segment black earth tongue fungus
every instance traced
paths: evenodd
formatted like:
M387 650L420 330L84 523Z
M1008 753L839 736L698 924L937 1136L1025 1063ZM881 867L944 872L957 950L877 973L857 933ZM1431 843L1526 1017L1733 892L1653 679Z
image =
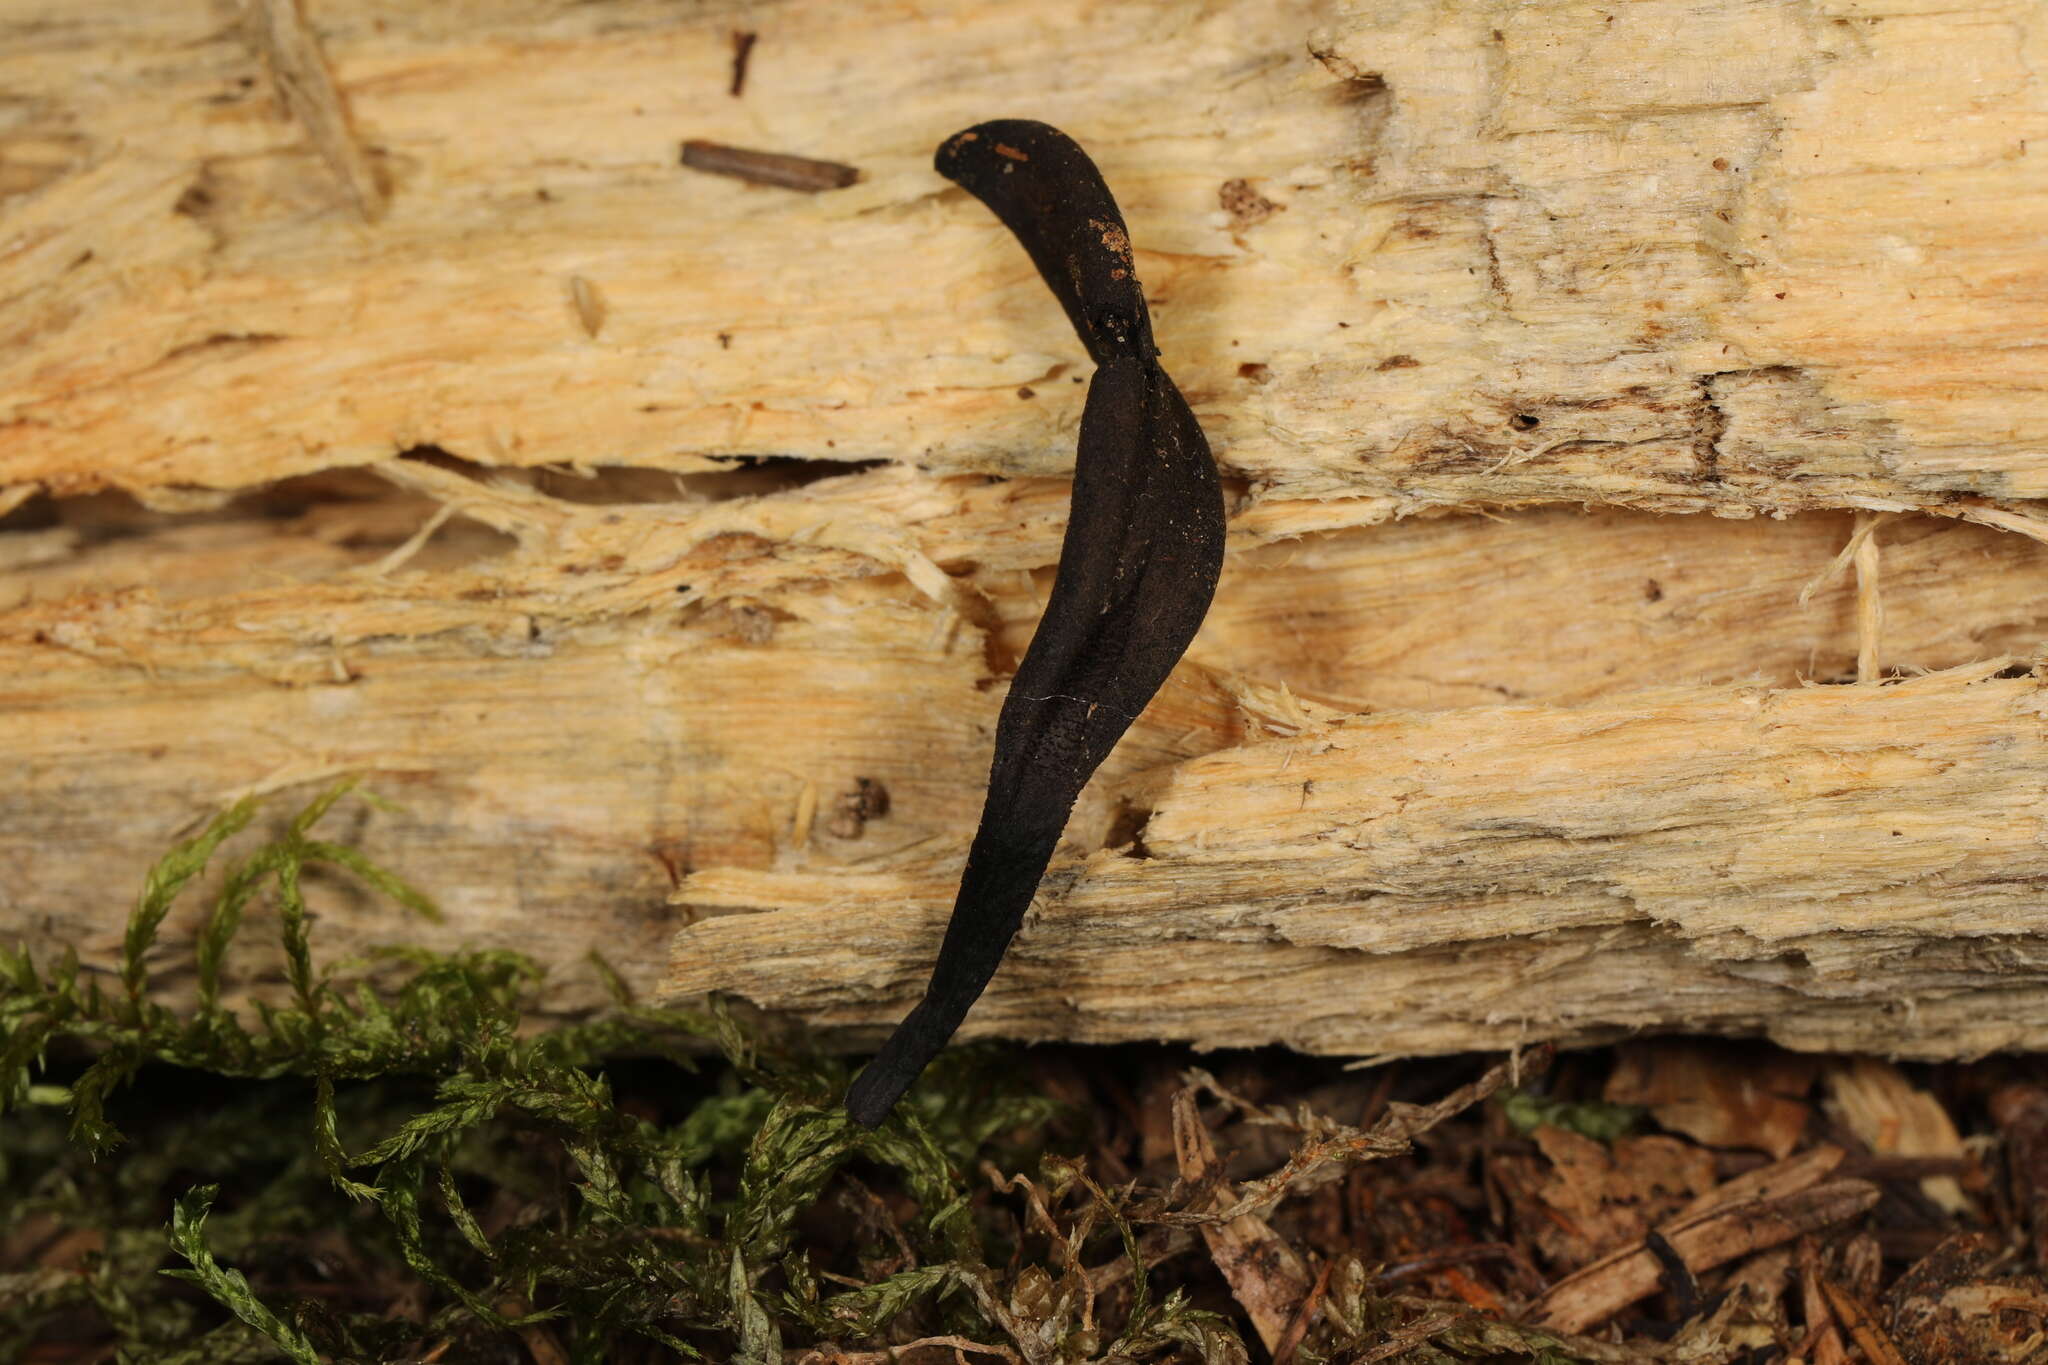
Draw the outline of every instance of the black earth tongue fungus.
M1050 600L1001 707L988 793L938 959L923 998L849 1088L845 1106L856 1123L875 1128L952 1036L995 972L1024 916L1080 791L1178 663L1208 610L1224 556L1225 518L1220 483L1206 440L1181 394L1159 363L1125 225L1099 170L1073 140L1051 126L1028 120L996 120L957 133L938 148L935 168L986 204L1022 243L1097 364L1081 422L1070 513Z

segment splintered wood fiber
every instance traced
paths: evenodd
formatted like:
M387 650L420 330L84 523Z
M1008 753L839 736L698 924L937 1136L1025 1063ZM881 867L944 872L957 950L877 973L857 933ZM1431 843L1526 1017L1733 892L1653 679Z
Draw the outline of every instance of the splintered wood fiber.
M0 16L0 750L0 938L110 971L143 870L225 800L265 791L272 823L345 773L396 803L338 811L332 831L434 893L447 918L424 923L337 879L308 885L323 958L394 942L517 947L551 968L550 1010L600 1005L592 947L649 996L728 992L855 1044L877 1039L923 987L981 803L997 710L1053 581L1089 362L1015 241L930 166L941 137L994 115L1044 118L1080 139L1123 205L1162 352L1218 456L1231 522L1222 586L1187 659L1084 794L1021 938L964 1032L1084 1040L1174 1038L1378 1055L1682 1030L1932 1058L2048 1044L2048 747L2041 671L2048 602L2048 27L2034 5L1888 6L1665 0L1609 5L1102 2L716 5L265 0L233 23L210 1L19 0ZM685 166L686 141L853 168L807 193ZM171 999L187 991L205 887L173 909L151 967ZM228 963L236 999L275 995L282 959L260 913ZM740 82L732 31L758 33Z

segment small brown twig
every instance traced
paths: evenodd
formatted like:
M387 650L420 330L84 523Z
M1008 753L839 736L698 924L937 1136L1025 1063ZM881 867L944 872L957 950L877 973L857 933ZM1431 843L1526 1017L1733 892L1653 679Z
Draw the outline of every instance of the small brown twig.
M740 148L695 138L682 144L681 165L754 183L814 193L853 185L860 177L859 169L840 163L793 155Z

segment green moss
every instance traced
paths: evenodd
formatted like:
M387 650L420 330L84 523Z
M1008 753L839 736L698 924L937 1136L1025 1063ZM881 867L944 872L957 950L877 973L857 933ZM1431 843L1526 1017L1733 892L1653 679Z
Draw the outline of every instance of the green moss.
M1085 1291L1086 1266L1138 1254L1132 1191L1099 1187L1081 1164L1043 1151L1058 1106L1032 1091L1012 1049L950 1049L882 1129L866 1132L842 1115L843 1063L761 1038L725 1012L644 1007L597 961L615 1006L601 1017L532 1032L543 969L518 953L389 951L390 985L345 987L315 960L301 882L309 867L335 869L422 916L436 913L429 897L353 849L314 837L314 828L352 786L330 788L227 867L196 942L197 1008L182 1016L151 996L149 964L171 905L260 814L246 799L164 855L147 877L127 926L118 991L103 991L70 955L47 967L0 949L0 1238L16 1250L0 1274L0 1363L69 1339L129 1362L500 1360L782 1362L785 1350L833 1341L856 1347L951 1333L1001 1345L1029 1362L1247 1358L1231 1322L1135 1275L1111 1303ZM1297 1356L1309 1363L1395 1330L1417 1332L1414 1360L1534 1353L1519 1339L1354 1289ZM271 908L284 945L289 1001L242 1018L220 1004L222 967L254 906ZM983 1176L1036 1168L1050 1226L1030 1227ZM879 1209L885 1191L895 1212L819 1219L834 1201Z
M775 1051L723 1013L640 1007L604 963L592 963L614 994L615 1010L591 1021L522 1034L544 973L518 953L393 951L404 977L387 991L339 988L314 962L300 879L310 865L338 868L417 913L435 915L431 899L354 849L313 838L312 828L351 788L339 783L229 867L197 941L198 1009L184 1019L150 997L148 963L171 905L259 811L244 799L163 856L147 876L125 935L119 994L103 993L70 956L44 970L25 953L0 950L0 1169L11 1232L43 1225L83 1231L100 1245L76 1270L8 1275L0 1302L0 1360L86 1310L133 1360L400 1359L438 1342L443 1360L489 1357L488 1339L544 1325L575 1360L608 1360L626 1339L656 1344L662 1357L778 1359L783 1333L872 1333L956 1292L983 1252L958 1169L1002 1131L1044 1122L1052 1106L1001 1082L983 1049L958 1053L911 1105L879 1133L848 1125L835 1101L846 1077L837 1061ZM791 1245L793 1224L843 1165L856 1158L888 1171L924 1211L920 1251L938 1259L848 1291L824 1295ZM275 908L292 999L247 1023L220 1005L221 968L251 906L266 895ZM666 1123L620 1106L606 1070L607 1058L660 1056L685 1080L707 1041L724 1055L723 1083ZM394 1321L389 1301L356 1308L282 1287L287 1278L248 1269L312 1242L409 1302L411 1321ZM144 1072L166 1069L267 1084L226 1087L222 1103L198 1113L138 1105L133 1141L112 1118L115 1096ZM127 1142L119 1162L94 1160Z
M1635 1132L1641 1125L1646 1113L1642 1107L1595 1101L1570 1102L1547 1097L1527 1090L1517 1089L1500 1093L1497 1100L1510 1124L1519 1135L1526 1136L1542 1125L1564 1129L1599 1141L1610 1142Z

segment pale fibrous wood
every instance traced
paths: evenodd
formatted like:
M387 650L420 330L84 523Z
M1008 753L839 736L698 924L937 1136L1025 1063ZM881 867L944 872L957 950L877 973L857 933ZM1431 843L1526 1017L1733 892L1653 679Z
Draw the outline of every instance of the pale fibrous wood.
M119 0L10 0L0 15L7 248L0 263L0 485L228 490L430 442L486 464L602 463L693 470L720 453L911 459L930 469L1056 473L1069 468L1086 357L999 226L929 168L938 138L995 114L1032 114L1075 132L1117 188L1154 302L1159 343L1224 462L1265 500L1357 498L1413 507L1562 499L1729 513L1824 506L1953 508L1959 494L2028 499L2048 491L2048 338L2039 225L2048 218L2048 42L2036 0L1964 5L1642 0L1623 6L1240 0L1191 11L1177 0L1056 0L1024 9L956 0L910 12L823 0L771 5L477 0L422 6L365 0L183 0L137 9ZM864 172L853 188L804 197L681 170L678 147L691 137L846 161ZM735 26L760 32L743 99L726 95ZM591 337L569 298L576 277L608 299L607 326ZM306 126L274 94L278 72L319 116ZM367 227L357 206L389 186L381 218Z
M1278 1042L1325 1053L1432 1052L1472 1046L1478 1039L1613 1038L1634 1029L1679 1027L1769 1036L1790 1045L1951 1057L2048 1038L2048 974L2035 918L2048 860L2036 792L2048 770L2040 684L1979 665L1887 687L1675 689L1632 693L1574 708L1520 706L1279 722L1285 733L1186 760L1150 787L1143 845L1080 855L1050 873L1037 910L964 1032L1105 1041L1153 1032L1215 1046ZM920 985L960 858L954 850L836 879L784 872L703 871L684 883L685 902L716 914L678 936L672 988L720 987L827 1022L874 1023L876 994ZM875 915L875 903L909 906L916 914Z
M939 138L992 115L1046 118L1086 144L1124 205L1163 349L1231 480L1231 550L1212 616L1179 672L1085 795L1032 920L966 1032L1038 1038L1174 1038L1380 1055L1681 1029L1928 1057L2048 1044L2039 659L2048 630L2048 441L2048 21L2039 5L1251 3L858 4L454 3L0 0L0 750L0 936L107 969L149 859L223 800L361 773L400 809L355 812L339 831L439 896L446 924L415 923L330 883L312 887L323 954L398 942L521 947L557 970L552 1009L600 1000L577 961L594 946L647 993L732 992L859 1043L900 1017L928 970L985 781L993 720L1057 558L1087 360L1015 244L929 167ZM809 196L700 175L675 164L689 137L856 164L858 184ZM165 925L161 984L186 980L197 897ZM270 990L277 966L256 925L236 985ZM743 96L728 95L734 29L758 32Z

